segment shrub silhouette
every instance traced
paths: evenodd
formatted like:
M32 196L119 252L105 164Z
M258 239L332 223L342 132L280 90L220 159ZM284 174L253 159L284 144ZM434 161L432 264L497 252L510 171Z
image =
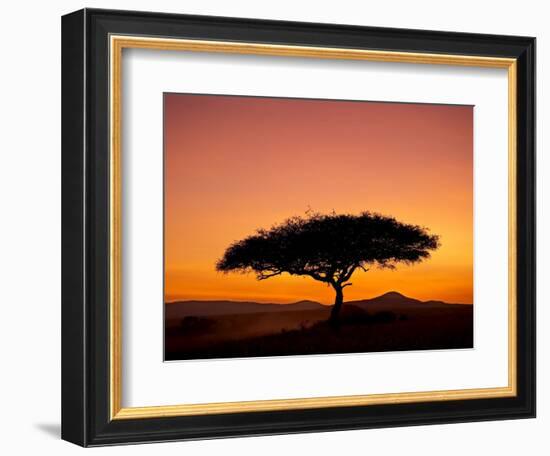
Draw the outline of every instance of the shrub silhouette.
M411 265L430 257L430 251L439 248L439 236L430 234L426 228L397 221L395 218L371 212L363 212L358 215L346 214L324 214L314 213L292 217L280 224L267 229L260 229L254 234L230 245L216 265L217 271L228 272L255 273L259 281L286 273L292 275L309 276L332 287L335 292L335 301L331 311L330 321L333 325L338 323L340 311L343 304L343 291L345 287L352 285L349 281L356 270L368 271L371 266L394 269L398 263Z

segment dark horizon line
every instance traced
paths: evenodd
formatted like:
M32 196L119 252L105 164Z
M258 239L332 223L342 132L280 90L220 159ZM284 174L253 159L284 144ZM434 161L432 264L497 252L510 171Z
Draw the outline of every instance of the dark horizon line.
M330 307L334 304L326 304L310 299L303 299L285 303L269 302L262 302L251 300L241 301L243 300L223 299L177 299L163 302L168 305L177 303L188 302L220 302L243 303L251 303L263 305L279 305L284 306L291 305L303 302L311 302L326 307ZM449 302L439 299L433 299L423 300L405 295L403 293L393 290L369 298L355 299L348 301L344 301L344 303L350 303L371 300L383 297L392 294L397 294L404 298L409 299L416 300L423 303L434 302L439 302L451 305L473 305L473 303L453 302Z

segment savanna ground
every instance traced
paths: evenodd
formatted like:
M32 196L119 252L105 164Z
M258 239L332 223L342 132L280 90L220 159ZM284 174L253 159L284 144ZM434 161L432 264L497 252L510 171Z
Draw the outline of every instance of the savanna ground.
M174 360L322 354L468 348L473 348L473 306L432 302L425 303L418 302L392 306L386 303L360 304L345 304L342 311L341 321L337 329L327 323L331 307L322 307L310 310L277 311L225 315L187 316L166 326L165 360Z

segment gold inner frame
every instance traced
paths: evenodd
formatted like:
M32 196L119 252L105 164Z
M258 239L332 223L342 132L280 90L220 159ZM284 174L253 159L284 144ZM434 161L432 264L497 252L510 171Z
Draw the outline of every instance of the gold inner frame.
M509 397L517 395L517 340L516 329L517 307L516 275L516 175L517 63L516 59L477 56L398 52L336 48L177 39L110 35L110 257L110 419L127 419L184 416L229 413L284 410L417 402ZM122 393L121 282L122 278L121 263L121 141L122 51L127 48L282 56L310 58L356 60L479 67L503 68L508 70L508 220L508 383L506 387L395 393L232 402L138 407L122 407L121 399Z

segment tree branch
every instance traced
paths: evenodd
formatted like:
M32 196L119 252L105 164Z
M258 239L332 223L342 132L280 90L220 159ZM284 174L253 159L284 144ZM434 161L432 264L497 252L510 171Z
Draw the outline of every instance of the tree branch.
M346 268L346 271L342 274L344 275L339 276L338 282L341 283L343 283L350 279L357 266L357 265L354 264Z
M257 280L265 280L272 277L279 275L281 275L283 271L274 271L276 272L269 273L265 273L261 272L257 274Z
M327 276L323 276L318 273L314 272L307 272L305 274L310 276L316 280L324 282L330 283L331 280Z

